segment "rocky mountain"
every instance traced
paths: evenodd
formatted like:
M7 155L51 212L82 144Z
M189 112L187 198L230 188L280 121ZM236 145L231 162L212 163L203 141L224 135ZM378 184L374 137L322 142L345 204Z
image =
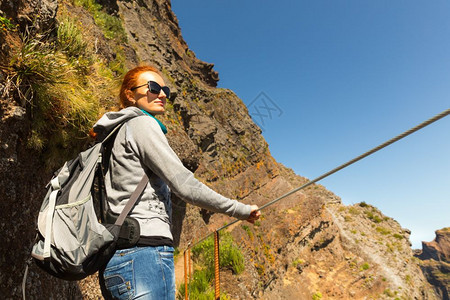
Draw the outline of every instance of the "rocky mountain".
M415 256L421 260L420 265L427 279L434 287L438 295L443 299L450 299L450 228L445 228L436 231L436 238L431 242L422 242L422 250L415 251Z
M89 128L102 113L115 108L118 81L126 70L140 63L150 63L161 69L166 81L174 92L168 104L168 114L160 120L169 128L168 139L182 161L200 180L225 196L261 205L309 181L277 162L271 155L259 128L255 125L242 101L230 90L216 87L219 77L212 64L199 60L183 39L176 16L171 9L169 0L0 0L0 159L1 231L5 241L0 245L1 255L0 290L7 300L21 297L21 283L23 272L35 234L35 219L45 192L44 188L52 173L63 161L69 159L87 143ZM242 255L245 268L238 274L227 268L221 269L221 291L231 299L438 299L444 295L436 293L421 271L427 269L413 254L409 241L409 231L374 207L363 202L352 206L344 206L335 194L316 184L294 194L263 211L263 218L254 225L239 223L227 229ZM25 285L29 299L100 299L96 275L79 282L65 282L54 279L32 266ZM192 206L174 197L174 235L177 248L182 252L191 244L230 220L224 216L210 213ZM448 247L440 239L428 245L424 255L442 260L444 256L433 250Z

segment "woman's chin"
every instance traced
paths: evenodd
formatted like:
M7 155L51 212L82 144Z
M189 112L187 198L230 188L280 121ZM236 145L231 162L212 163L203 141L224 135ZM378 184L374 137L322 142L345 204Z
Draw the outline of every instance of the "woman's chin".
M165 109L161 109L163 110L156 110L149 112L153 115L164 115L165 113Z

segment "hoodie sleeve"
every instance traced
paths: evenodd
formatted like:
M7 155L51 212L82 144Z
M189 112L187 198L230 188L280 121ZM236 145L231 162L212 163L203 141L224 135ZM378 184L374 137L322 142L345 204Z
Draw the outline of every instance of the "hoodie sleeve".
M154 119L148 116L143 116L132 119L127 123L127 139L131 147L141 159L142 163L163 180L165 181L173 192L182 199L187 202L212 211L222 213L240 219L247 219L251 211L250 205L246 205L235 200L229 199L217 193L196 179L191 171L184 167L182 163L176 154L170 146L159 125Z

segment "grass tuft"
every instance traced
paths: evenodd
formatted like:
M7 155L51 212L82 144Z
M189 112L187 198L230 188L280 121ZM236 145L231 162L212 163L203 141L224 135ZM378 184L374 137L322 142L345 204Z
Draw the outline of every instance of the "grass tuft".
M94 0L74 0L73 3L78 6L81 6L88 10L93 17L96 24L102 29L103 33L106 38L111 40L115 40L119 42L127 42L127 36L121 20L120 18L108 14L102 10L102 6Z
M206 239L206 240L192 248L192 254L194 262L198 266L194 272L193 277L188 286L189 294L192 299L213 299L214 293L212 282L214 278L214 240L212 236ZM231 234L227 232L223 232L220 236L220 269L229 269L235 274L239 274L243 272L244 268L244 258L239 248L235 245ZM180 286L178 298L184 298L185 289L184 284ZM221 295L221 299L226 299L227 295Z
M12 55L9 64L0 67L6 76L4 92L4 96L11 96L22 106L27 108L27 114L31 122L31 130L27 142L28 147L41 153L48 169L53 169L59 166L66 160L70 159L83 148L88 137L88 132L103 110L100 105L110 109L115 106L112 102L117 93L115 85L118 77L115 72L90 50L82 25L65 11L61 10L57 18L57 33L56 38L49 33L33 34L26 30L22 35L22 43Z
M0 31L5 31L3 32L10 31L15 31L17 30L17 26L12 23L12 19L10 17L9 19L2 16L0 16Z

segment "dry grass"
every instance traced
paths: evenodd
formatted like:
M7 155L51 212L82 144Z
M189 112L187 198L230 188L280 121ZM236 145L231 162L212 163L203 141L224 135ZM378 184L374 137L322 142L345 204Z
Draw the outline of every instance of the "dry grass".
M84 37L82 26L63 9L58 16L57 39L49 33L34 34L27 30L21 37L21 46L12 55L8 64L0 67L6 75L5 85L2 92L3 96L15 99L19 105L27 108L27 114L31 121L31 132L28 138L27 144L29 148L39 151L43 156L49 169L53 169L80 151L87 139L89 130L98 118L100 114L104 112L103 107L111 108L116 90L117 76L89 47Z

